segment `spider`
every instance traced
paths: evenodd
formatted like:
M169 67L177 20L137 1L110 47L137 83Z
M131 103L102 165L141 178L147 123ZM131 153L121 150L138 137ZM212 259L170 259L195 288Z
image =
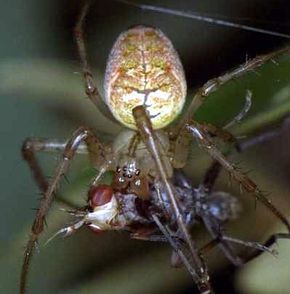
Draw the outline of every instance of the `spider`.
M238 206L236 201L229 194L212 192L212 188L221 167L228 171L233 179L237 181L248 193L261 202L290 229L290 224L286 218L265 196L253 181L236 166L229 161L224 153L217 148L212 137L215 136L224 142L234 138L224 129L219 129L207 124L200 123L194 120L194 114L210 94L229 81L257 68L281 53L289 52L289 47L251 60L230 72L209 81L197 91L190 104L180 119L174 123L184 106L186 94L186 84L182 66L178 56L170 40L158 29L147 26L136 26L122 33L114 44L108 60L104 83L105 97L102 99L95 85L87 59L83 31L83 25L88 9L87 3L82 10L74 31L85 80L86 93L91 101L98 107L105 101L107 107L106 111L111 119L118 121L126 129L110 144L105 146L91 128L81 127L76 130L66 144L55 140L27 139L22 148L23 155L30 167L40 189L44 192L31 231L30 236L25 252L21 276L20 292L25 293L29 264L39 237L43 230L45 218L54 199L58 184L67 170L76 153L87 153L92 163L98 171L88 191L88 205L75 213L78 219L76 223L59 231L65 235L69 235L82 226L87 225L96 233L108 230L128 230L133 238L154 241L166 241L173 247L172 263L177 266L183 264L189 272L201 293L213 293L206 263L202 254L217 244L234 264L239 265L243 262L233 251L231 243L240 243L264 251L270 251L267 247L254 242L243 242L224 235L222 229L222 222L234 218ZM213 163L207 172L202 183L196 190L179 171L187 164L189 149L194 139L212 157ZM63 152L50 184L46 179L36 157L36 152L53 150ZM197 219L201 219L214 239L199 251L188 229ZM113 172L112 184L108 186L100 184L102 177L109 171Z

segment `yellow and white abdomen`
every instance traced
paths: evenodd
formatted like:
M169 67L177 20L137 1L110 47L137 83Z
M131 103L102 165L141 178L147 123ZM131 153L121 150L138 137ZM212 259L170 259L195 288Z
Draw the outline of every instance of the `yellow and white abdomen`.
M186 83L181 62L170 40L159 30L151 27L143 26L136 26L122 33L116 41L111 51L107 64L104 86L105 92L105 101L116 119L129 128L136 129L136 127L132 113L133 108L139 105L143 105L148 112L154 129L159 129L164 127L173 121L181 111L185 101L186 93Z

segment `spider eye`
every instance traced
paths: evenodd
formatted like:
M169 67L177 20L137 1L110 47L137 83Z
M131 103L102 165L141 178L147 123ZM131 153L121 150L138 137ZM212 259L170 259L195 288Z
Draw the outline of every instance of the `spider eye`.
M113 194L113 190L110 186L104 185L101 185L97 186L92 186L89 191L88 194L88 199L90 206L94 208L94 207L103 205L111 201Z

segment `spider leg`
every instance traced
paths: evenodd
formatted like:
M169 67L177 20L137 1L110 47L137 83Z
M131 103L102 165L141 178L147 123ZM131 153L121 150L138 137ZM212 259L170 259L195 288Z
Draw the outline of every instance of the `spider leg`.
M88 62L85 43L84 38L83 24L84 24L89 7L89 1L85 1L85 3L81 10L79 17L74 28L74 34L81 63L84 77L86 93L95 106L107 117L114 121L115 120L111 113L108 109L101 96L94 82L92 73Z
M170 178L172 177L172 170L169 170L170 162L169 165L165 162L166 160L160 144L159 144L154 132L149 118L143 106L138 106L133 109L133 115L138 129L140 133L142 139L144 143L147 147L153 158L155 162L157 170L159 174L164 185L165 190L167 193L179 228L181 232L183 238L189 247L190 252L195 266L194 267L196 270L196 275L199 277L196 281L198 285L200 290L210 293L211 291L211 287L209 283L209 276L205 265L201 258L197 253L197 250L193 241L184 222L183 216L182 216L178 202L174 194L174 191L170 182Z
M172 163L175 168L181 168L185 166L187 162L189 150L189 147L192 142L192 138L187 131L183 129L179 133L175 140L172 146L174 147L173 154L173 159ZM210 123L201 123L200 126L205 132L211 136L216 137L226 143L233 144L237 142L236 137L231 133L225 129L216 126ZM240 115L237 115L231 122L235 121L236 122L235 118ZM170 135L171 136L174 132L171 132Z
M103 148L98 141L96 137L90 129L82 127L77 129L65 146L62 157L55 170L52 180L49 184L46 181L41 168L36 159L33 149L33 145L29 145L29 139L25 145L24 143L23 153L24 157L28 162L33 172L33 174L40 188L44 193L39 205L31 230L30 236L25 251L21 274L20 293L25 293L27 280L27 276L31 259L33 255L34 249L39 237L43 230L46 216L55 197L55 192L62 177L67 170L70 162L76 153L79 146L84 142L87 146L88 151L96 156L98 151L99 156L104 157Z
M251 105L251 101L252 95L251 91L247 90L245 104L241 111L224 127L222 128L209 123L202 123L201 125L202 129L211 135L211 136L215 136L227 143L236 143L237 140L234 135L227 131L228 128L231 127L241 121L247 114L250 109ZM172 163L175 168L182 168L187 163L188 153L189 147L192 141L192 137L184 129L180 129L178 135L174 130L169 132L170 138L176 142L172 145L174 149L172 154L174 154Z
M216 137L226 143L233 143L237 141L236 137L228 131L222 128L221 128L209 123L201 123L200 126L203 130L211 136Z
M237 141L235 145L236 149L240 152L244 151L249 148L258 144L266 142L280 135L282 127L272 130L268 130L261 133L250 138L245 139ZM250 242L234 239L238 241L236 243L256 249L247 259L243 258L243 263L244 263L256 257L265 251L269 251L269 247L279 239L284 238L290 238L290 234L285 234L281 233L272 235L264 244L262 244L255 242ZM214 160L211 165L206 172L201 185L200 184L200 188L208 194L212 191L213 187L222 167L218 161ZM222 235L214 239L220 244L221 241L228 242L233 241L233 238ZM282 126L287 123L287 118L286 120ZM209 232L211 230L208 228Z
M235 165L228 161L226 157L219 151L213 143L210 137L205 133L197 122L192 122L192 124L187 124L186 128L197 140L202 148L206 150L212 158L220 163L230 174L235 180L239 182L244 189L251 194L258 200L261 202L287 227L288 231L290 231L290 225L287 219L280 210L277 209L272 203L263 193L251 179L245 174L240 171Z
M65 147L66 143L62 141L54 139L27 138L23 143L21 151L23 159L26 161L30 169L34 179L40 191L43 193L47 190L48 186L48 182L41 167L36 155L37 152L56 152L58 153L63 151ZM73 204L62 198L58 196L56 200L67 206L71 208L77 208ZM88 152L85 145L81 144L76 151L76 153L81 154L87 154Z
M183 247L180 242L176 242L176 241L171 235L170 231L167 227L163 225L156 214L152 214L152 217L154 221L160 230L166 238L183 263L186 268L192 276L194 280L197 284L199 290L201 294L208 294L213 293L213 291L208 281L207 282L201 281L199 276L197 276L196 270L192 267L188 257L187 256L186 252ZM204 264L204 268L206 268L206 265ZM201 258L201 256L200 255L200 259L204 262Z
M243 264L243 262L239 256L235 253L234 249L231 244L227 240L223 238L222 226L219 222L215 221L207 215L201 215L202 220L207 229L207 230L214 239L218 239L219 241L218 245L225 255L234 265L239 266Z
M231 71L219 77L210 80L203 85L197 92L194 96L192 101L186 110L182 118L178 123L174 132L175 135L178 135L180 130L182 129L185 123L189 121L197 110L204 102L210 94L216 91L220 86L245 74L258 68L265 63L273 59L281 54L285 53L290 51L290 47L287 47L280 50L278 50L269 54L262 55L250 60Z
M226 130L218 128L213 125L201 124L201 128L206 131L213 135L218 137L224 141L230 143L234 142L234 147L238 152L242 152L258 144L264 143L269 141L281 135L281 131L288 126L290 121L289 117L285 119L280 127L273 129L264 131L251 137L245 139L239 140L234 137L231 133ZM211 164L211 166L207 169L206 173L203 178L202 185L203 189L208 193L210 193L220 172L222 167L220 163L215 159ZM230 151L229 149L224 155L229 155Z
M254 248L256 250L260 252L267 252L273 255L275 255L277 254L275 250L271 250L268 246L261 244L258 242L249 241L245 241L235 238L224 235L221 235L221 240L225 240L225 241L248 247Z

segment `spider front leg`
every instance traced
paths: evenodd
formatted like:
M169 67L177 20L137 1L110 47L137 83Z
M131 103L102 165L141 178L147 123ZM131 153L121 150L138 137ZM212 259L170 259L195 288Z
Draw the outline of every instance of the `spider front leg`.
M70 162L83 142L87 145L88 154L91 154L91 158L102 157L105 161L105 150L91 130L87 128L81 127L75 131L70 140L65 144L62 157L55 170L54 175L50 183L47 182L40 166L36 159L35 153L36 149L49 151L49 143L35 140L34 141L30 140L26 141L22 150L24 158L27 160L40 189L44 192L42 199L40 201L39 207L37 211L35 219L32 226L30 236L25 251L21 274L20 289L20 293L25 293L28 272L31 259L32 258L35 246L38 241L39 236L42 232L44 227L45 218L55 197L55 193L58 185L62 177L67 170Z
M245 104L241 111L223 128L217 127L209 123L202 123L201 126L205 132L211 135L220 139L226 143L236 143L236 138L228 131L226 129L241 121L246 115L250 109L252 101L252 92L248 90L247 91L245 99ZM176 130L171 130L170 135L171 138L174 143L173 146L174 150L172 150L174 154L173 159L173 165L177 168L181 168L186 165L188 157L188 152L190 148L189 147L192 141L192 136L187 132L183 129L179 130L178 125Z
M205 133L197 122L194 121L190 124L186 124L185 127L194 137L198 141L200 145L212 158L220 163L230 174L234 179L240 183L243 188L266 206L276 217L280 219L282 223L284 223L290 233L290 224L287 219L280 210L275 207L272 203L262 192L257 186L247 175L243 173L222 154L213 143L210 137Z
M161 146L158 141L153 130L151 122L143 106L138 106L133 109L133 115L138 129L140 133L142 139L144 143L148 149L151 155L155 162L157 170L162 181L164 185L165 190L171 203L172 208L179 228L181 232L182 236L189 248L194 265L195 271L194 279L198 286L201 293L212 293L211 286L209 282L209 277L206 266L203 261L199 255L196 247L189 233L184 221L180 208L179 204L174 194L173 188L170 182L172 175L172 170L169 169L170 163L166 162L167 158L166 158ZM180 255L181 260L184 258Z
M194 114L198 109L205 101L209 95L219 89L220 86L245 74L258 68L262 65L268 61L272 60L276 57L283 53L290 52L290 47L287 47L280 50L273 52L269 54L258 56L255 58L246 62L235 69L216 78L212 79L207 82L197 91L182 118L175 127L175 129L172 133L173 137L177 136L187 121L188 122L192 118Z
M23 159L26 161L30 169L34 179L40 191L43 193L47 190L49 184L46 178L35 153L39 153L37 152L59 153L64 151L66 143L62 141L54 139L27 138L23 143L21 151ZM81 144L76 151L79 154L87 154L88 152L86 146L83 144ZM56 200L70 207L75 208L73 205L64 199L57 197Z
M114 117L103 102L102 98L94 82L93 75L88 62L87 57L86 48L84 38L83 25L85 21L89 6L89 2L85 2L80 14L78 20L74 29L74 34L81 63L85 82L85 86L86 92L89 98L94 104L105 116L109 118L113 121L115 121Z

